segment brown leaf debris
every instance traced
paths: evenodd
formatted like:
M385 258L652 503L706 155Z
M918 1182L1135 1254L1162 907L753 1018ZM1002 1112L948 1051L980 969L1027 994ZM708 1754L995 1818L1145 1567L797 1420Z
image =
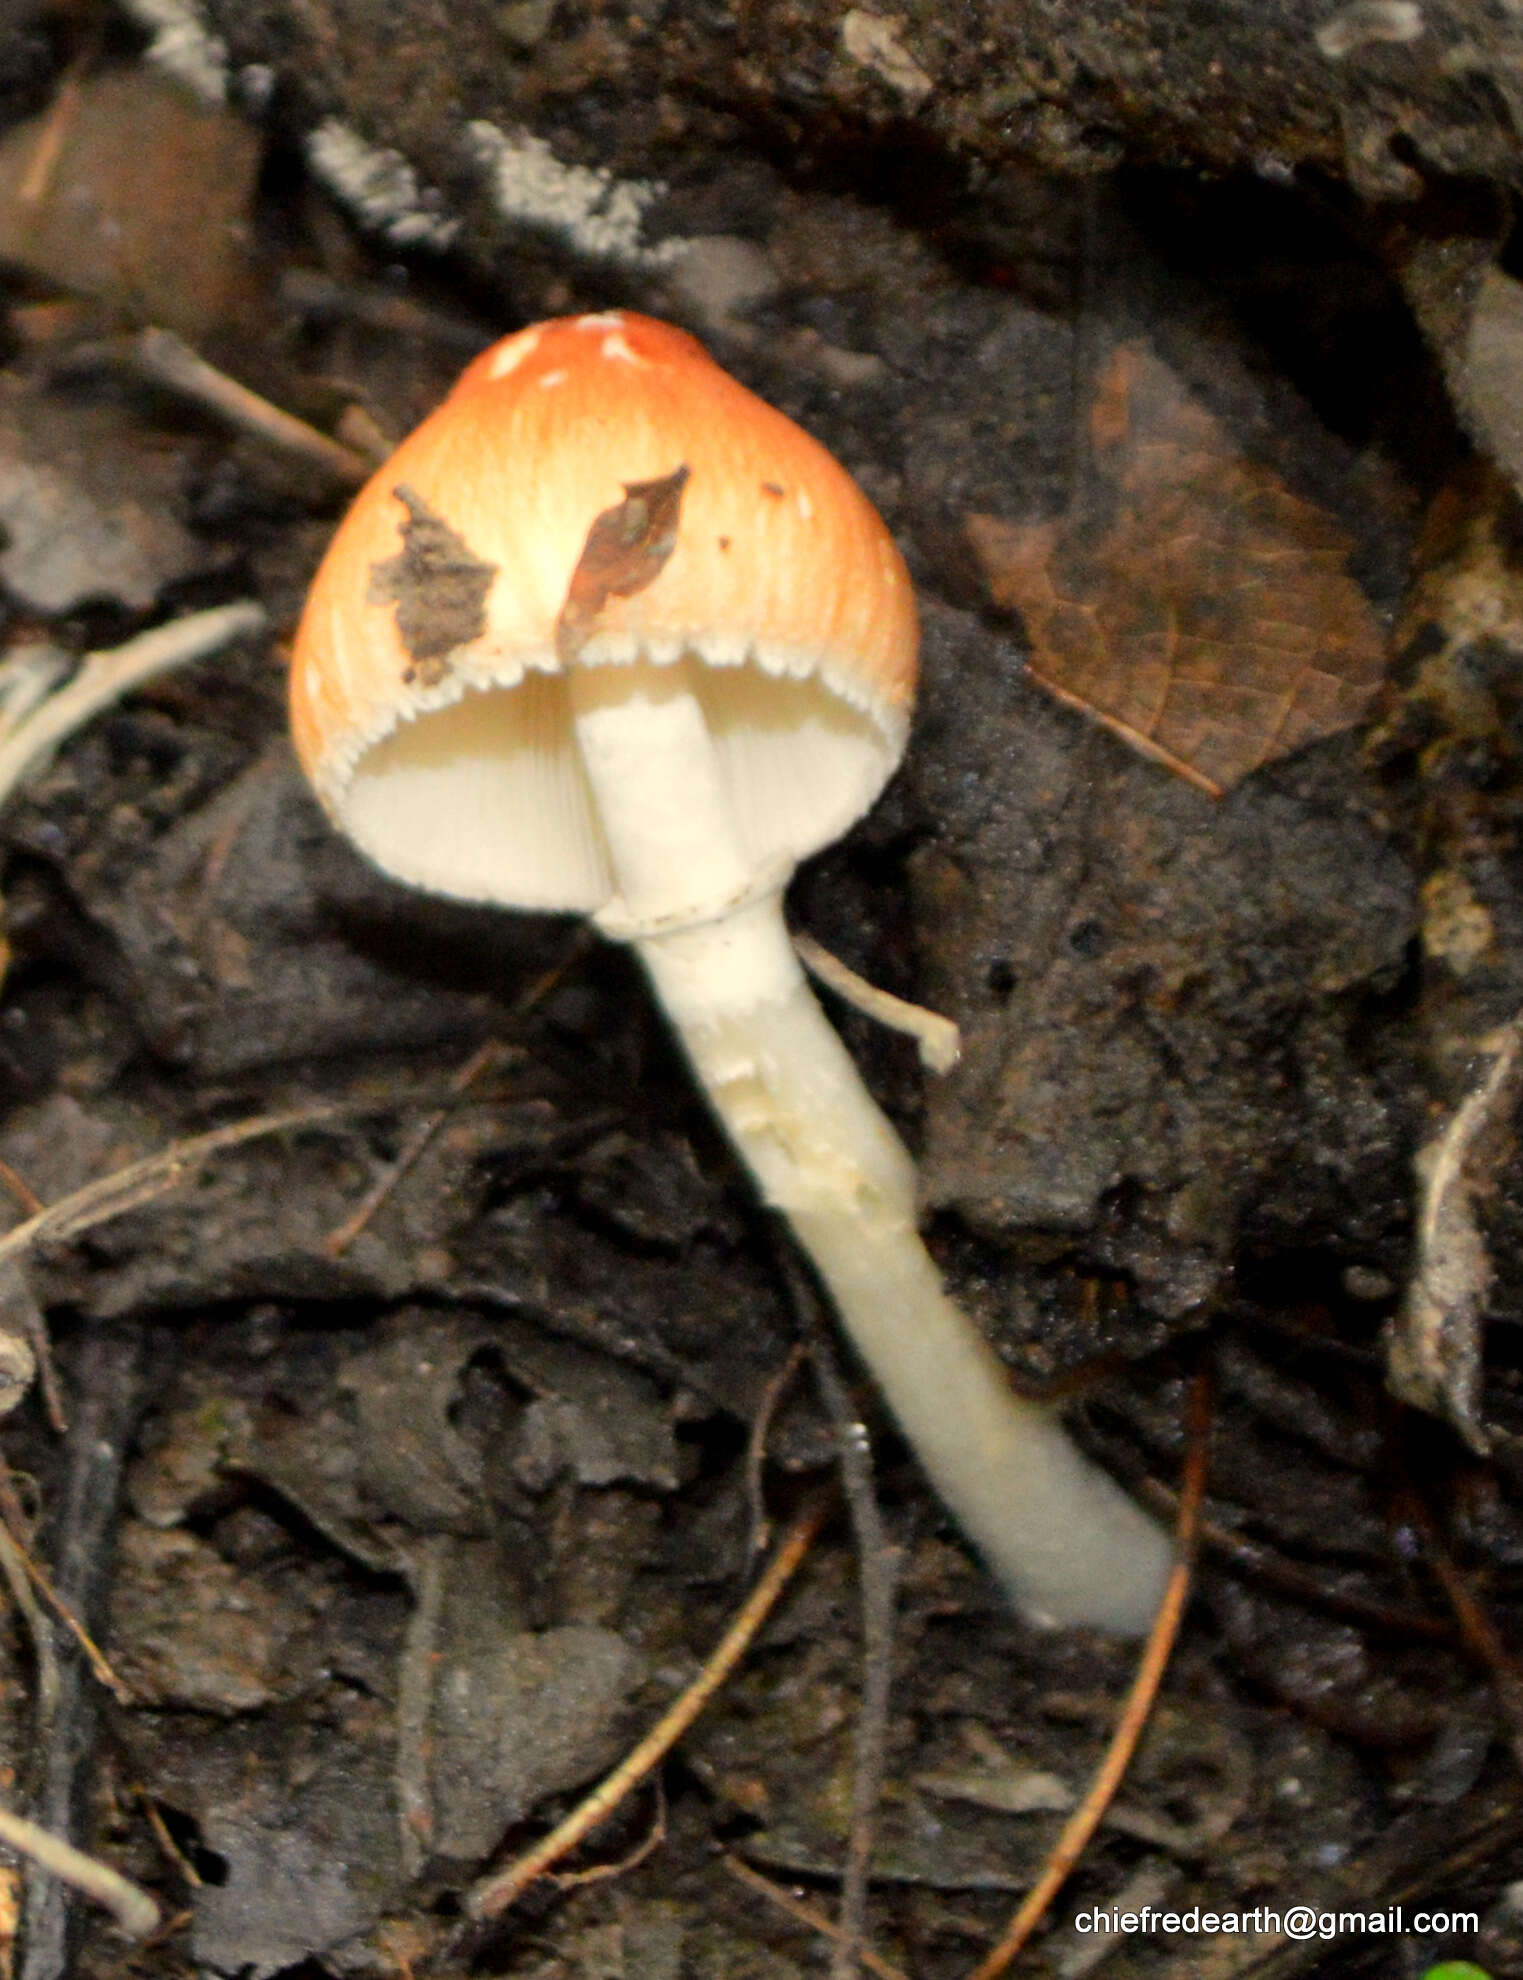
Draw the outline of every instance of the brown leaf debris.
M691 473L685 463L664 478L625 484L625 499L595 517L572 578L556 630L557 651L564 664L575 661L610 598L630 596L650 586L663 569L676 545L683 491Z
M1145 345L1117 345L1105 364L1090 411L1091 472L1084 496L1063 520L1016 525L984 513L969 515L966 528L995 603L1021 613L1032 643L1032 678L1215 796L1266 762L1361 721L1382 676L1383 644L1373 611L1346 569L1351 542L1335 520L1288 489L1267 467L1242 457L1225 428Z

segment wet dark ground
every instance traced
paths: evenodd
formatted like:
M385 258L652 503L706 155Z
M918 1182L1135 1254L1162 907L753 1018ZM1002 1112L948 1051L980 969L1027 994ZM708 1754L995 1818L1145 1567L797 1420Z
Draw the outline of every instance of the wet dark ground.
M426 903L370 873L338 843L302 786L284 738L282 650L343 493L266 441L234 431L118 362L123 322L173 319L231 372L330 431L350 405L399 438L478 346L537 311L619 301L595 277L398 255L361 237L276 142L238 195L257 248L167 303L111 270L93 286L12 234L0 398L4 637L99 649L187 608L254 596L274 628L103 713L0 820L10 965L0 1015L0 1148L20 1214L189 1136L289 1107L352 1102L352 1111L224 1151L163 1195L25 1256L6 1314L46 1313L68 1428L32 1397L4 1424L4 1455L34 1551L110 1657L124 1696L96 1685L62 1629L6 1614L0 1738L16 1801L150 1886L175 1926L135 1951L89 1912L30 1897L18 1974L776 1976L820 1968L829 1948L737 1878L736 1861L829 1908L846 1845L863 1651L849 1522L835 1517L748 1658L661 1777L622 1807L578 1864L633 1862L607 1880L535 1890L495 1929L463 1928L461 1894L616 1759L705 1658L749 1582L759 1508L775 1526L831 1479L835 1432L806 1367L773 1397L803 1320L781 1246L705 1116L630 964L562 922ZM922 1158L929 1242L1024 1387L1061 1391L1076 1435L1167 1518L1180 1480L1188 1389L1204 1368L1213 1392L1208 1523L1197 1592L1139 1759L1025 1972L1416 1976L1447 1952L1523 1974L1523 1721L1512 1658L1520 1595L1518 1249L1509 1118L1477 1161L1477 1216L1494 1272L1462 1437L1388 1395L1383 1344L1413 1270L1417 1151L1452 1116L1523 1000L1517 849L1515 496L1474 468L1375 250L1323 200L1251 183L1013 181L936 225L754 161L687 218L694 237L743 228L765 279L742 311L646 292L839 453L885 512L922 587L925 687L910 759L876 813L797 882L793 918L869 977L955 1015L967 1046L956 1074L927 1083L909 1046L836 1012L872 1084ZM1030 522L1071 505L1096 368L1122 343L1153 349L1253 461L1336 521L1394 659L1373 715L1208 797L1032 685L1020 616L993 607L965 531L972 513ZM969 1971L1035 1874L1101 1754L1136 1652L1081 1633L1043 1635L1006 1615L848 1364L902 1571L869 1931L876 1949L925 1980ZM1474 1931L1290 1945L1252 1936L1098 1941L1073 1925L1088 1906L1377 1908L1479 1912ZM185 175L167 169L157 223L183 212ZM356 1231L354 1217L403 1153L415 1157Z

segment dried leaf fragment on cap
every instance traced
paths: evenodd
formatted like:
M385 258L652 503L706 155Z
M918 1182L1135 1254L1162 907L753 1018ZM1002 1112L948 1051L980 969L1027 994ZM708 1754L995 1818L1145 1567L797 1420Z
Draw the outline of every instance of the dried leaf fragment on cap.
M402 548L392 557L372 566L367 596L372 602L395 604L398 634L408 655L403 682L436 686L448 672L447 655L456 647L479 637L485 625L485 602L496 568L474 556L467 544L406 483L399 483L392 492L407 514L401 528Z
M1223 426L1146 346L1119 344L1105 363L1091 408L1087 492L1063 520L1018 524L980 513L967 518L967 531L995 603L1021 612L1032 643L1032 677L1208 791L1219 794L1264 763L1361 721L1382 676L1383 645L1373 611L1346 569L1351 543L1338 523L1239 452Z
M573 662L610 597L629 597L649 586L662 571L676 544L683 490L691 474L685 463L664 477L626 483L624 499L596 516L568 587L567 597L556 625L556 649L563 664Z

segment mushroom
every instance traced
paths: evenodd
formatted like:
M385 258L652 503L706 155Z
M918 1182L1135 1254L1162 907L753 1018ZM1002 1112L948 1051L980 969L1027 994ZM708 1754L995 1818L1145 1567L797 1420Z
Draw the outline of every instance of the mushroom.
M305 770L334 823L383 870L423 889L526 909L579 911L635 950L717 1114L767 1202L787 1219L931 1480L1016 1603L1031 1616L1137 1633L1149 1623L1168 1571L1168 1545L1157 1526L1072 1444L1051 1414L1014 1396L1002 1362L948 1296L917 1231L915 1168L808 989L783 921L782 894L796 862L835 839L871 805L903 753L919 638L910 579L884 524L849 476L820 445L722 371L686 333L619 311L540 323L489 348L359 495L318 570L295 643L291 685L294 738Z

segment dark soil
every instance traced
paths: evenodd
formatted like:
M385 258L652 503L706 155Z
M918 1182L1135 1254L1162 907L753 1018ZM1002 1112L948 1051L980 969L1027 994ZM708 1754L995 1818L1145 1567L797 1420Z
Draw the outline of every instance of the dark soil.
M1411 1302L1424 1146L1455 1117L1523 1003L1517 494L1470 451L1380 216L1339 150L1350 128L1281 67L1264 106L1328 177L1194 176L1180 162L1242 166L1247 136L1211 143L1194 42L1179 57L1193 93L1150 150L1114 75L1103 83L1120 135L1101 146L1071 90L1044 146L1024 124L996 145L993 82L902 133L803 5L725 58L730 95L682 91L730 9L497 8L511 91L481 55L484 10L465 9L462 104L412 95L382 124L377 50L350 64L342 9L211 8L233 47L234 109L170 110L139 54L143 25L32 10L1 34L0 667L43 640L74 657L201 606L257 598L272 627L105 710L29 780L0 821L8 968L0 1011L0 1172L17 1217L192 1136L294 1107L330 1111L220 1152L0 1269L7 1330L45 1315L64 1419L51 1421L41 1383L4 1423L5 1511L122 1681L113 1697L60 1625L13 1602L0 1628L0 1749L8 1800L151 1888L173 1926L134 1950L92 1909L0 1866L0 1923L20 1903L19 1976L516 1975L779 1980L829 1964L830 1944L742 1880L755 1871L830 1912L851 1836L853 1737L866 1670L852 1522L839 1507L747 1659L660 1775L620 1807L571 1866L616 1875L537 1886L494 1927L465 1924L463 1894L563 1813L692 1678L746 1592L762 1538L834 1483L840 1425L794 1342L821 1339L790 1256L710 1122L630 960L565 922L426 901L374 874L341 844L306 791L284 735L283 648L346 494L333 473L145 378L131 337L155 322L322 431L400 438L486 342L538 314L633 304L672 316L842 458L887 517L921 588L924 685L910 756L876 812L797 880L792 918L870 979L956 1017L966 1050L955 1074L928 1081L908 1044L832 1007L868 1080L921 1159L928 1242L1024 1389L1058 1397L1077 1438L1167 1520L1176 1505L1192 1384L1211 1385L1208 1518L1195 1594L1138 1759L1021 1972L1414 1979L1440 1956L1523 1977L1523 1690L1514 1659L1523 1587L1523 1257L1510 1103L1465 1172L1489 1279L1443 1343L1428 1414L1389 1393L1386 1344ZM1093 379L1120 344L1149 348L1251 464L1335 523L1393 658L1371 716L1208 796L1032 683L1020 615L994 607L965 525L975 513L1025 525L1068 513L1085 468ZM1037 1873L1103 1753L1137 1650L1008 1615L840 1348L900 1572L869 1943L917 1980L970 1972ZM489 86L580 119L580 162L632 175L661 143L730 133L637 249L601 252L588 226L505 218L439 131L504 113ZM415 184L338 199L304 147L321 108L411 152ZM1087 1915L1140 1909L1233 1913L1236 1930L1106 1935ZM423 7L398 9L392 73L438 68ZM1492 199L1507 144L1472 118L1460 163ZM1302 1943L1268 1920L1299 1904L1332 1919ZM62 162L28 182L49 127Z

